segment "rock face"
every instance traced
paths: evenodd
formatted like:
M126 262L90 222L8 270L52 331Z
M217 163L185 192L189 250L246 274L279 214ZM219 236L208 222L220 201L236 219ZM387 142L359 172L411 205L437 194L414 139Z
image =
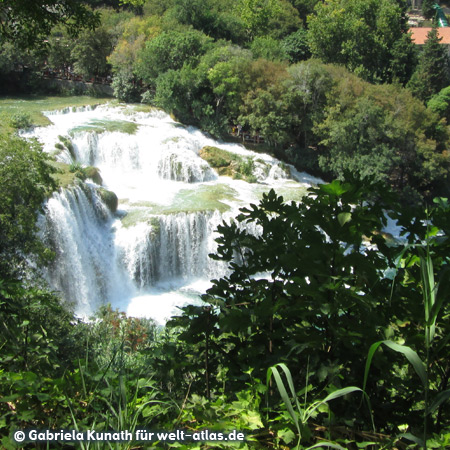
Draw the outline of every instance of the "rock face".
M117 195L113 192L105 189L104 188L100 188L99 187L98 192L103 202L105 203L112 213L114 213L117 211L118 203L118 199Z

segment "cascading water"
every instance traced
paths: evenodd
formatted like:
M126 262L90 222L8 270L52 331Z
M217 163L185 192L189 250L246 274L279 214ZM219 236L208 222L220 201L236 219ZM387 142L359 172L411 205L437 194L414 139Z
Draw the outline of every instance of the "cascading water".
M316 180L298 173L291 167L289 173L272 156L251 152L237 144L218 143L196 129L178 124L161 111L139 112L130 107L104 107L70 110L48 116L55 125L36 129L27 137L37 137L43 144L45 150L53 154L62 162L94 166L100 169L104 187L116 194L120 200L117 212L111 213L94 183L80 183L55 194L48 200L42 230L44 238L57 255L46 276L53 287L61 291L64 297L76 305L76 313L90 316L100 305L108 302L132 315L153 317L162 322L174 312L175 306L194 301L207 286L210 280L224 275L227 269L224 264L207 258L215 249L216 228L222 221L235 215L239 208L251 202L257 202L263 193L273 187L287 198L298 200L308 185ZM198 154L204 146L214 146L253 160L253 176L259 183L250 183L218 175Z

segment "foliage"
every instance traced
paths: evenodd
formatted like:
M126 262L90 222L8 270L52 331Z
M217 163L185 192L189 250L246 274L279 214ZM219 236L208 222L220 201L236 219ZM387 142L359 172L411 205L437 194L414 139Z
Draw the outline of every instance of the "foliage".
M283 47L282 42L276 40L270 37L258 37L253 40L250 48L255 58L263 58L268 61L282 61L287 59L287 56L285 52Z
M448 124L450 121L450 87L445 87L438 93L431 97L426 106L431 110L436 113L441 117L446 119Z
M36 426L45 422L49 428L55 425L67 426L69 416L64 409L63 392L60 378L66 370L74 370L74 363L82 354L83 348L79 345L82 334L83 326L74 320L72 312L64 305L58 297L41 287L34 281L34 286L27 282L16 280L9 277L0 279L0 344L2 351L0 358L0 384L2 394L0 400L0 433L3 448L11 448L12 431L27 426Z
M306 23L307 16L308 16L314 12L315 5L321 1L319 0L290 0L290 3L296 8L299 13L299 15L303 22Z
M29 143L15 136L1 136L0 142L0 271L2 277L11 274L17 276L22 274L25 269L27 259L33 255L39 259L48 256L40 241L36 239L38 212L41 210L43 201L55 186L51 175L54 170L48 163L48 158L36 142Z
M284 50L288 56L290 63L297 63L303 60L308 59L311 55L309 50L309 46L307 40L307 32L304 28L300 28L295 32L290 34L283 39L282 44Z
M331 393L322 400L313 401L309 406L306 405L308 385L305 391L305 405L301 406L295 390L291 373L285 364L281 363L271 367L267 370L266 385L269 390L271 378L275 378L276 385L285 406L295 426L298 433L298 442L296 448L299 448L300 442L309 440L311 434L307 424L321 406L326 405L332 400L339 398L354 392L363 392L359 387L347 387L336 390ZM284 384L279 368L284 374L289 388L290 396ZM321 443L325 446L326 442ZM305 383L308 384L308 378ZM292 397L294 405L291 400Z
M157 36L161 30L161 19L154 16L148 17L135 17L127 21L124 25L123 33L119 38L117 44L108 59L108 61L111 65L114 72L124 71L128 73L132 70L137 58L138 53L144 46L146 40Z
M422 3L422 14L423 14L425 18L430 19L434 17L436 13L436 12L433 6L437 3L433 0L423 0Z
M312 60L288 67L284 80L282 75L264 88L251 90L243 100L239 121L248 125L253 132L259 132L272 146L281 146L280 155L302 170L314 171L325 177L342 177L347 169L362 178L373 175L380 180L384 180L399 191L408 190L415 189L419 195L447 195L448 154L445 149L448 137L446 125L430 110L409 94L407 90L394 85L373 85L363 81L342 68L327 66Z
M47 51L48 59L48 65L55 70L61 70L64 72L68 71L75 61L73 54L72 56L73 44L73 39L62 29L55 29L49 39L49 43Z
M329 2L320 2L316 5L315 14L308 17L310 50L313 56L319 58L324 62L341 64L367 80L384 82L392 80L392 70L400 70L391 66L394 47L398 57L399 48L397 42L402 41L404 56L411 55L412 41L404 37L407 27L404 12L398 1L394 0L385 0L381 2L377 0L334 0Z
M423 211L416 209L412 212L399 208L381 186L354 181L336 182L313 189L301 204L286 204L271 191L259 204L243 209L235 222L221 226L218 251L212 257L229 263L231 274L213 282L213 286L203 298L209 306L202 308L186 307L182 316L171 323L186 328L179 338L192 345L196 343L200 358L207 362L205 377L212 390L215 386L211 374L228 368L228 389L235 389L232 379L238 384L241 373L251 370L257 378L278 361L289 362L294 380L308 379L308 390L317 396L323 387L330 393L346 384L362 385L366 353L372 343L396 336L396 342L405 342L421 355L426 348L416 339L425 325L419 304L422 291L413 287L421 284L414 247L406 247L400 242L388 245L383 230L386 224L386 210L401 223L402 231L411 243L420 243L427 234ZM421 396L412 394L418 390L415 378L406 376L405 362L400 358L383 354L380 359L373 359L371 386L367 385L377 426L390 430L393 423L402 424L405 420L414 431L420 426ZM449 210L445 203L434 207L427 216L433 230L433 259L434 272L447 288L445 249L448 241L437 238L447 235L445 220ZM445 359L448 331L445 320L448 313L448 304L440 312L435 308L437 340L442 344L432 365L437 368L430 373L434 397L443 398L448 377ZM348 404L344 401L334 407L334 416L370 426L371 421L365 410L359 410L356 418L354 403ZM433 411L432 425L438 430L446 413L440 403L440 413ZM396 412L388 407L394 397L398 398ZM393 283L392 270L398 271ZM399 411L410 411L407 418ZM383 197L372 196L383 191Z
M312 126L315 120L318 120L325 103L326 93L331 88L332 80L325 68L316 61L311 60L300 65L291 66L284 77L280 76L280 82L276 79L265 88L255 89L249 92L245 98L241 111L240 121L249 125L251 129L259 132L269 142L274 146L279 145L286 146L296 143L306 147L312 144Z
M5 0L1 2L0 12L2 16L0 31L1 40L6 39L17 43L23 47L30 47L42 45L42 41L49 35L52 28L57 24L62 24L66 26L72 36L76 35L84 28L95 28L99 23L99 18L98 14L93 12L80 2L73 0L42 0L30 2L20 2L13 0Z
M115 74L113 78L112 85L113 90L114 88L114 95L119 101L126 102L137 102L139 99L139 93L134 76L130 73L126 73L124 70Z
M169 70L178 70L182 68L184 64L195 64L200 56L205 52L210 40L207 36L200 32L193 30L184 32L176 31L164 32L147 42L145 48L139 53L136 73L146 84L153 85L158 76Z
M446 48L440 44L441 38L438 37L437 27L434 27L428 34L427 40L419 57L418 65L408 85L409 89L419 98L424 101L428 100L442 89L448 86L450 83L449 60Z
M409 96L406 91L397 89L393 86L374 87L367 85L358 87L358 81L354 86L348 78L332 95L336 103L325 110L325 121L317 125L317 133L324 138L320 144L327 146L329 152L319 156L319 163L323 169L332 171L333 175L342 177L346 169L354 171L364 178L370 172L380 179L388 180L391 185L400 190L407 186L416 188L421 193L429 193L433 185L438 189L445 189L448 159L445 152L441 150L441 142L447 138L437 132L440 126L438 119L418 101ZM415 115L421 110L420 116Z
M9 123L10 121L10 126L16 129L25 128L26 128L30 127L32 123L31 121L31 117L28 113L20 111L18 111L18 112L10 116Z
M270 18L279 13L280 5L278 0L240 0L236 5L236 10L242 19L247 32L251 39L258 35L263 35L267 32Z
M94 31L86 31L80 36L72 50L71 55L75 59L74 69L76 72L88 78L96 76L106 76L108 69L107 58L110 54L112 50L111 36L108 30L102 27Z

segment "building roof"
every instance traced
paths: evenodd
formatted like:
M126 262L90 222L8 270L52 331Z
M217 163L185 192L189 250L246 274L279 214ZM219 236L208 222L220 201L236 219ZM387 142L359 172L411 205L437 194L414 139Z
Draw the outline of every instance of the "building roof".
M413 44L414 43L418 45L422 45L426 42L428 34L432 29L431 27L412 27L409 31L411 32ZM439 42L442 44L450 45L450 27L441 27L437 28L438 32L438 36L443 39Z

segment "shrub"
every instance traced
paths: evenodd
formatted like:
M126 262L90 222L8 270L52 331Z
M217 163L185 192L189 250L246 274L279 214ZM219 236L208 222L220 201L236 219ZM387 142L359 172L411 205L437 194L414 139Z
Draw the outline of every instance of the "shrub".
M31 117L28 113L21 111L18 112L10 116L9 122L10 126L16 129L27 128L31 126L32 124Z
M112 87L114 91L114 95L119 101L128 102L139 102L139 91L135 83L133 75L129 73L119 72L114 76L112 83Z

